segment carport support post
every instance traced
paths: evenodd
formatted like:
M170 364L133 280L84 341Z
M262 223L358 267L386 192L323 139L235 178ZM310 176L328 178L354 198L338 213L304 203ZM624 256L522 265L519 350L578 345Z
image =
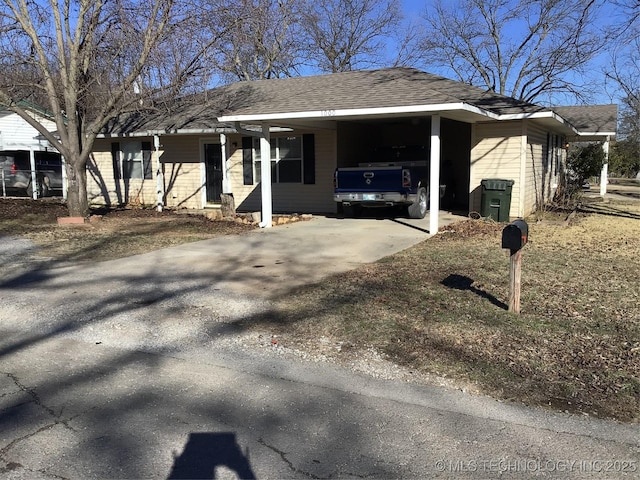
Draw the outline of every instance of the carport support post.
M159 135L153 135L154 145L154 150L156 162L156 171L157 193L157 211L160 212L163 210L164 202L163 203L164 195L164 183L160 159L159 148L160 150L160 139Z
M607 138L603 145L603 149L605 154L605 162L602 168L600 182L600 196L604 197L607 191L608 173L609 149L609 143L610 139L607 135Z
M439 194L440 174L440 140L441 118L438 114L431 117L431 136L430 159L430 195L429 202L430 206L429 219L429 234L437 234L439 226L438 224L439 202L440 198Z
M272 187L271 174L270 143L270 127L265 122L262 126L262 133L260 137L261 180L262 220L259 225L263 228L272 228Z
M521 277L522 253L522 249L511 250L510 261L509 300L508 311L519 314L520 312Z
M230 183L229 160L229 147L228 142L227 135L221 132L220 136L221 150L223 170L223 179L222 181L223 193L230 194L232 190Z
M33 148L30 148L30 160L32 193L32 197L34 200L38 198L37 177L36 174L35 153Z

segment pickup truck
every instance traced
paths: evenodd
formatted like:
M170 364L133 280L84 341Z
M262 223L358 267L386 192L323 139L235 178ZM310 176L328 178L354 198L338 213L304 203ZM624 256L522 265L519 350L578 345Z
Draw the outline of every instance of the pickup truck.
M350 216L357 216L362 208L377 207L398 207L406 209L406 213L411 218L419 219L424 218L429 207L429 164L427 160L402 160L401 156L409 156L403 147L394 147L389 151L392 161L383 162L360 163L358 167L337 168L334 175L334 199L337 204L338 212ZM440 184L440 197L444 195L445 186Z
M0 195L22 195L33 196L33 186L30 160L28 151L2 151L0 155ZM51 152L43 152L37 151L35 155L36 177L36 189L38 197L48 196L55 193L62 194L62 161L59 154Z

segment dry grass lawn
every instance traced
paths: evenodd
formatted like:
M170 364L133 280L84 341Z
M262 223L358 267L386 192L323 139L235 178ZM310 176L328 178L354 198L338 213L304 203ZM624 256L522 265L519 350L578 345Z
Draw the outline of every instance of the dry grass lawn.
M500 247L502 224L471 220L453 225L440 235L396 255L301 290L281 300L272 327L280 341L313 352L321 352L337 361L352 364L363 351L372 350L416 373L445 378L453 385L507 400L633 422L640 421L640 241L640 204L614 203L583 205L585 212L573 214L548 212L539 218L529 218L531 240L523 252L522 314L507 313L509 257Z
M350 363L364 351L373 352L416 373L416 378L446 378L449 383L502 399L633 422L640 422L640 240L640 185L633 182L611 186L616 193L609 202L585 201L575 213L550 211L529 219L530 242L523 251L522 303L520 316L507 312L509 257L499 246L503 225L473 219L450 226L439 235L401 253L326 280L276 300L269 325L246 323L246 329L274 332L282 344L324 355L335 362ZM138 210L109 211L98 224L79 228L61 228L55 224L56 217L64 214L64 207L54 202L11 201L0 199L0 235L26 236L43 247L42 252L54 260L93 261L115 258L179 243L246 231L250 227L228 222L213 222L201 216Z

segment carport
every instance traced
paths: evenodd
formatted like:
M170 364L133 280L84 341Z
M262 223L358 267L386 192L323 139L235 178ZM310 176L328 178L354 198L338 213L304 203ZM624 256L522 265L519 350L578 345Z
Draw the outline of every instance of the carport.
M429 232L436 233L439 227L438 213L440 209L439 184L446 183L449 189L445 197L452 207L469 211L469 178L471 139L471 125L476 122L498 117L491 113L469 104L457 102L448 104L426 104L380 107L335 109L270 113L229 114L218 117L221 122L232 123L237 132L260 138L260 155L263 160L271 157L270 133L277 129L327 129L336 131L336 167L353 166L366 160L366 150L377 140L379 145L425 145L430 166L430 195ZM264 160L261 164L262 227L270 228L272 224L272 196L270 163Z
M477 175L509 175L517 182L519 210L524 210L525 191L535 181L527 176L536 174L530 161L542 163L548 145L542 144L549 129L557 129L559 136L575 130L551 110L410 68L395 68L372 71L358 71L316 76L243 82L224 87L219 93L230 105L217 120L233 126L238 133L259 138L260 154L262 227L270 227L272 223L272 182L270 164L265 159L272 160L270 136L276 131L332 131L335 135L332 157L336 167L354 166L367 161L367 150L373 146L423 145L430 165L429 233L436 233L439 227L438 214L440 209L439 184L446 184L448 196L442 200L468 213L479 183ZM527 147L529 121L536 136L534 150ZM481 153L474 153L474 148L487 138ZM482 134L476 134L476 127L482 125ZM501 124L510 124L507 131Z
M456 207L468 210L469 204L468 190L469 182L471 131L470 122L478 120L477 116L483 116L483 112L469 105L419 105L411 108L391 108L347 110L335 110L265 115L233 115L221 117L221 122L232 122L238 132L260 138L260 154L262 159L269 159L271 150L270 133L273 128L295 128L306 127L335 129L337 133L336 157L338 167L353 166L366 159L366 153L357 149L363 145L371 146L371 139L382 139L384 145L426 145L430 167L429 232L437 233L439 227L438 214L440 208L439 185L443 183L448 185L452 203L457 201ZM272 199L270 162L264 160L261 165L262 191L262 227L272 227ZM261 126L261 131L251 130L244 125L254 125L257 121Z

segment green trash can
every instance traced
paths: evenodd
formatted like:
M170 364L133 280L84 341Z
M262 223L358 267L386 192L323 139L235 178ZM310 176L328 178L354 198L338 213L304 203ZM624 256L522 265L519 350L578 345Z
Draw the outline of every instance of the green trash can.
M512 188L514 181L501 179L483 179L481 182L482 187L481 208L481 216L492 219L499 222L508 222L510 209Z

